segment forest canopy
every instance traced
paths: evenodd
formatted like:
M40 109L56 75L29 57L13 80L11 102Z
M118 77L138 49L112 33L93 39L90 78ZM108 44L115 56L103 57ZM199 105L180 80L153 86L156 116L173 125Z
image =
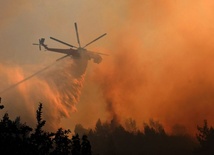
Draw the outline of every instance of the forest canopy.
M43 128L47 122L42 117L42 112L43 104L39 103L36 113L36 117L37 123L35 128L30 127L26 123L22 123L19 116L14 119L16 120L11 120L8 113L4 114L0 121L0 154L39 154L43 155L50 154L55 155L59 154L84 155L98 154L103 155L118 154L116 155L144 154L177 155L184 154L182 155L197 154L209 155L214 154L214 128L208 125L206 119L203 126L197 126L198 132L194 140L191 136L178 134L179 135L170 135L166 133L163 126L158 122L151 120L148 124L145 123L143 132L137 129L135 121L131 119L127 121L128 130L114 120L110 122L102 122L99 118L94 129L85 129L81 124L77 124L73 134L69 128L67 130L60 128L55 132L49 132L44 130ZM0 107L5 108L0 102Z

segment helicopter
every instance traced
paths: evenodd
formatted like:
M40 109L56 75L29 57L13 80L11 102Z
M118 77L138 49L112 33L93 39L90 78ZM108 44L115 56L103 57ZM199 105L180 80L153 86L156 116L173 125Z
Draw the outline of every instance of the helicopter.
M43 42L45 42L45 38L43 38L39 39L39 43L33 43L33 45L35 45L39 46L39 50L41 51L41 47L44 47L45 50L55 52L61 53L66 55L58 59L57 60L57 61L65 58L69 56L72 56L73 59L79 59L90 60L92 59L94 63L95 63L99 64L102 60L102 59L101 55L105 55L108 56L108 54L101 53L89 51L90 50L85 49L86 47L99 39L105 36L108 33L105 33L88 43L82 47L80 42L78 30L77 23L74 23L76 33L77 41L79 46L78 47L67 43L58 39L54 38L55 37L50 37L50 39L51 39L58 42L68 46L72 48L66 49L50 48Z

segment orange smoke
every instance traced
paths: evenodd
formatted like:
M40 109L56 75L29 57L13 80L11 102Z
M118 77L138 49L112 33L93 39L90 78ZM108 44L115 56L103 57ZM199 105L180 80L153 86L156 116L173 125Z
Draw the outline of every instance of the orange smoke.
M213 8L214 2L208 1L189 1L185 2L177 1L146 1L136 2L130 1L126 9L126 18L118 23L118 29L110 30L114 37L109 45L112 50L111 57L96 69L93 79L100 85L100 90L103 94L107 108L111 118L116 116L121 123L126 119L131 117L137 120L139 127L145 122L152 118L152 119L160 121L169 133L177 125L186 127L186 132L192 133L196 131L196 126L202 123L204 118L214 126L213 116L214 104L214 72L212 68L214 67L214 41L213 37L214 29L214 13Z
M87 123L96 119L94 115L100 114L102 106L97 106L99 103L107 106L107 110L111 118L115 117L122 123L126 119L131 117L137 121L139 128L151 118L160 121L168 131L176 130L175 126L185 126L189 133L195 131L196 125L202 123L204 119L208 119L209 124L214 124L212 120L214 107L213 100L214 71L212 69L214 66L214 38L214 17L214 2L210 0L199 1L191 0L184 1L156 0L150 1L146 0L136 1L131 0L123 1L96 1L84 2L84 8L81 2L74 8L73 2L63 3L64 6L58 7L61 2L48 2L39 4L23 0L22 6L12 5L17 3L2 2L2 8L0 10L3 21L0 26L3 29L1 33L5 34L2 40L2 60L9 59L14 55L13 50L19 49L26 52L16 54L21 57L20 62L29 58L29 64L34 59L27 51L33 48L23 49L32 42L27 43L22 40L33 40L38 37L33 36L31 29L25 30L30 27L34 28L36 33L39 37L46 34L50 35L45 25L54 32L60 32L63 36L69 32L64 30L68 20L72 19L70 9L78 12L75 16L81 21L88 32L87 26L93 25L95 30L101 28L107 29L108 36L106 45L100 44L111 51L110 57L105 57L103 62L93 69L88 70L88 86L84 100L87 104L83 106L82 114L80 119ZM65 61L67 63L54 66L49 71L35 77L7 93L1 96L6 103L5 108L11 115L11 110L15 117L22 111L22 115L28 122L35 121L35 112L39 101L44 103L45 117L54 120L50 126L56 125L62 116L68 116L70 111L75 110L75 106L78 101L80 92L84 78L84 70L80 73L78 65L73 66L70 61ZM20 68L16 66L8 66L2 64L0 67L1 73L0 77L1 81L1 89L6 88L12 84L30 75L30 71L24 71ZM23 13L25 9L28 9L35 5L38 10L34 10L28 16L29 23L22 23L28 13ZM19 33L13 33L13 37L3 32L8 32L12 29ZM32 37L20 39L23 34L28 35ZM24 17L20 19L16 16L17 12ZM98 86L100 86L99 93L95 92ZM11 40L17 35L17 40ZM25 27L21 29L16 30L16 28ZM95 107L99 107L97 113ZM11 28L6 29L9 24ZM3 57L9 53L11 55ZM102 98L98 95L102 93ZM55 8L60 9L56 12ZM85 5L86 2L91 5ZM9 5L12 9L8 9ZM5 44L4 40L8 40Z

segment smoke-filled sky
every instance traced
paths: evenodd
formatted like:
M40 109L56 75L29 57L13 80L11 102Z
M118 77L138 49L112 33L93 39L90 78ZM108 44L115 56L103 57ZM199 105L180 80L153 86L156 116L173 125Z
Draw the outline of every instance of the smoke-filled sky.
M150 119L156 120L163 124L167 131L179 132L180 127L190 133L194 132L197 125L202 123L205 118L210 124L214 125L213 117L214 105L214 38L214 2L210 0L150 0L143 0L139 1L123 0L116 1L110 0L63 0L39 1L23 0L15 1L9 0L0 2L0 77L1 91L11 85L47 66L63 55L39 50L37 46L32 46L32 42L37 42L39 38L44 37L49 47L68 48L48 38L52 36L77 46L74 28L74 22L78 23L79 32L81 43L85 44L102 34L106 32L108 36L87 47L91 50L111 54L107 57L103 56L103 60L100 65L89 62L86 73L75 79L78 68L71 58L56 64L45 72L1 95L6 111L14 117L20 115L22 120L29 122L34 122L35 111L39 102L43 102L45 119L51 122L48 127L58 127L73 128L76 123L80 123L87 127L93 127L99 117L104 121L116 117L119 122L123 124L126 119L131 118L136 120L139 128Z

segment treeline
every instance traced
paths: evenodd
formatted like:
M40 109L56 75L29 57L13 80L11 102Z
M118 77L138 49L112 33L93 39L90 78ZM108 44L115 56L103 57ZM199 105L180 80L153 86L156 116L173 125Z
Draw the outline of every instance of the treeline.
M93 152L94 154L107 155L214 155L214 127L209 127L206 120L204 122L204 126L197 126L198 132L194 138L186 134L168 135L160 123L152 120L148 124L144 123L144 131L137 130L136 124L134 120L129 120L128 131L114 120L108 122L102 123L99 119L94 130L87 130L80 124L76 126L75 131L81 134L87 133L89 139L91 143Z
M32 128L25 124L21 123L19 116L15 120L11 120L8 113L5 113L3 117L0 121L0 154L3 155L47 155L71 155L69 154L76 155L91 155L91 146L86 135L83 135L81 139L78 134L74 135L70 139L69 136L70 130L64 130L60 127L55 133L43 131L43 126L45 125L46 121L42 119L42 105L40 102L38 109L36 113L37 124L35 129Z
M195 139L187 135L168 135L165 131L161 124L155 121L151 121L147 124L144 124L144 128L143 132L137 129L135 121L131 119L126 122L126 129L118 123L114 119L110 122L102 122L98 120L94 129L86 129L80 124L75 127L75 134L70 139L69 135L72 131L59 128L55 133L42 130L46 122L46 121L42 119L42 104L40 103L36 112L37 123L35 129L34 129L23 123L22 124L19 116L15 120L11 120L6 112L0 121L0 154L19 154L26 155L24 154L37 155L56 155L60 154L67 155L140 155L193 155L214 155L214 127L209 127L207 121L204 121L204 126L197 126L198 132L196 135ZM0 109L5 107L0 104Z

